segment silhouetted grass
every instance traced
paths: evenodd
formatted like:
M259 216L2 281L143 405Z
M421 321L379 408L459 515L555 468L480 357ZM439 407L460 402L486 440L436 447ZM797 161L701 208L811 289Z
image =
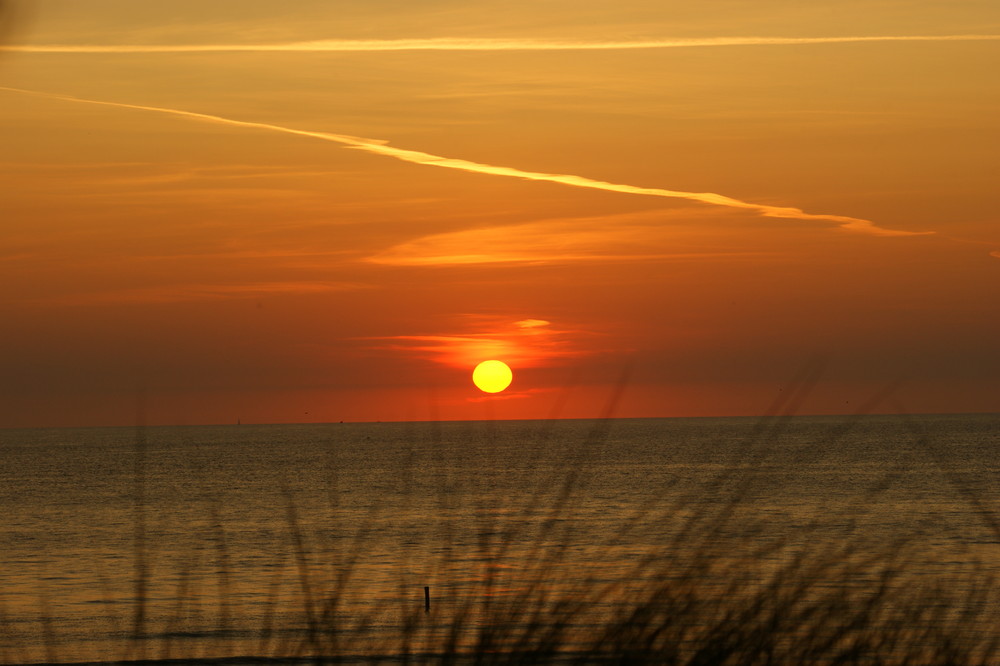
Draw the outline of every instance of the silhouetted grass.
M580 486L575 471L537 492L518 512L500 517L487 506L477 512L474 546L442 538L436 557L425 569L432 596L430 611L424 611L423 586L401 572L394 595L370 598L356 578L372 544L371 525L358 525L348 547L334 552L305 528L293 493L285 491L288 536L285 562L259 581L260 611L248 627L228 576L231 554L223 521L213 515L217 583L215 607L202 607L206 594L193 594L191 573L197 562L178 572L168 618L150 618L151 554L145 549L143 435L137 437L134 604L131 617L121 619L121 649L105 659L122 663L158 660L167 663L540 663L688 664L999 664L1000 585L971 562L960 580L939 581L926 576L920 544L906 538L878 539L859 530L850 539L835 541L821 535L818 522L803 527L795 539L774 537L745 505L755 482L752 472L768 442L782 426L781 413L762 419L730 468L694 491L665 490L582 557L568 530ZM4 663L19 663L27 659L64 660L49 612L42 608L41 625L47 636L45 653L35 658L9 644L2 654ZM863 517L867 502L891 486L895 471L891 470L833 518L850 523ZM661 537L656 546L627 547L632 531L654 527ZM992 514L957 478L952 481L991 526ZM851 430L847 420L825 444L835 443ZM590 443L600 442L608 423L599 422ZM696 503L692 494L712 493L717 502Z

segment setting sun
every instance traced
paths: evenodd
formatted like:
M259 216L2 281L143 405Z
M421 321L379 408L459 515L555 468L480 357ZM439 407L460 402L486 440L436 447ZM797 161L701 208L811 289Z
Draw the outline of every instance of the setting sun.
M495 360L487 360L478 364L473 372L473 383L481 390L488 393L497 393L506 389L510 384L512 380L512 372L509 366L501 361Z

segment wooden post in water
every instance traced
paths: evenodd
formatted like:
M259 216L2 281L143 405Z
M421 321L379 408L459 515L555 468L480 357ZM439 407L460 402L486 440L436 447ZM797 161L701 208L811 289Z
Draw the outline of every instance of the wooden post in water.
M424 589L425 609L425 613L429 612L430 606L430 599L429 586L425 586Z

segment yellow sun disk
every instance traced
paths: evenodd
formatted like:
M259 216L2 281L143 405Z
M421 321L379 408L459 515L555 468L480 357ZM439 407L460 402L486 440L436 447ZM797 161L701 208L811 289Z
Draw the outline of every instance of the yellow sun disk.
M473 383L481 390L488 393L497 393L502 391L508 387L512 380L512 370L504 363L497 360L487 360L478 364L473 372Z

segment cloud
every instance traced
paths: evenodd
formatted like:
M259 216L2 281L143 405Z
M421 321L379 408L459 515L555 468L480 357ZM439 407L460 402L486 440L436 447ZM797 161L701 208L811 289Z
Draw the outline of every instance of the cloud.
M444 38L355 40L338 39L297 42L251 44L93 44L1 45L0 51L27 53L66 54L119 54L276 52L309 53L421 51L576 51L643 50L677 48L759 46L793 46L877 42L928 42L993 41L1000 40L1000 35L986 34L961 34L957 35L889 35L822 37L717 37L678 39L618 40L595 41L534 39L530 38Z
M555 327L549 320L532 318L513 321L504 317L467 315L455 326L459 331L455 333L369 337L362 339L372 342L374 348L414 355L452 367L470 369L483 360L501 359L515 369L549 365L562 359L586 356L601 352L584 343L596 335L592 332Z
M762 252L747 252L704 240L679 242L680 229L709 216L708 211L682 210L655 211L603 217L544 220L512 225L465 229L420 237L388 248L365 259L370 263L398 266L455 266L489 264L596 262L667 260L689 260L725 257L762 256Z
M809 213L797 208L753 203L711 192L692 192L637 186L607 182L576 175L527 171L511 167L499 166L440 156L425 152L394 147L382 140L330 133L296 129L272 124L237 120L213 115L163 107L156 107L90 99L0 86L0 90L43 97L57 100L166 114L203 122L283 133L333 142L366 152L420 165L454 169L467 172L554 183L583 188L635 195L694 201L705 204L747 210L767 217L836 223L843 230L882 236L904 236L923 235L934 232L914 232L885 229L866 219L838 215Z
M50 299L43 299L45 303L82 306L130 304L155 304L243 299L250 299L277 294L313 294L364 289L364 285L349 283L327 282L304 282L300 281L234 284L192 284L156 286L71 294Z
M551 322L545 320L533 319L527 319L525 320L517 321L514 325L523 329L530 329L550 326Z

